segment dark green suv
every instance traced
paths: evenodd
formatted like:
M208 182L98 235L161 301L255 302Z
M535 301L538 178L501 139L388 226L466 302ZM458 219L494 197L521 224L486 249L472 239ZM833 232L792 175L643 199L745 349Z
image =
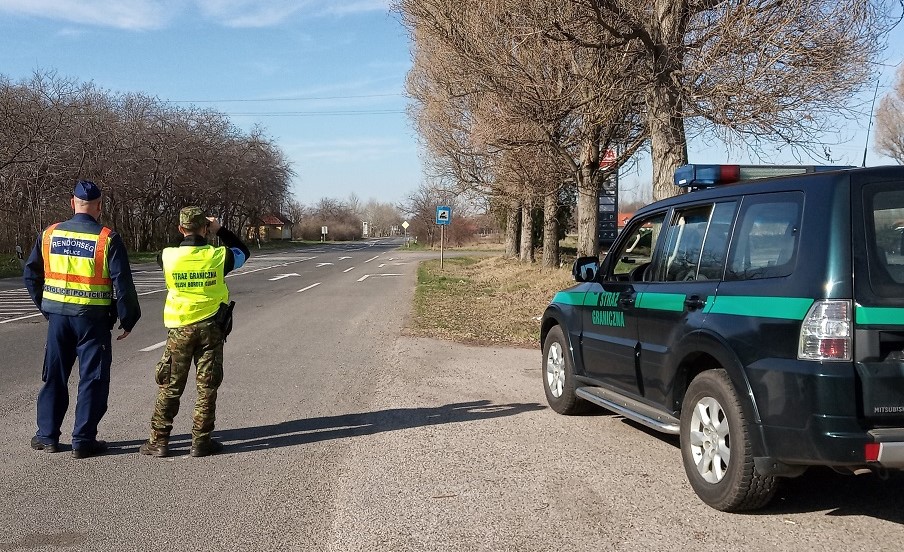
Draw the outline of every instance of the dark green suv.
M721 511L758 509L770 501L781 478L801 475L809 465L829 466L848 473L904 469L904 168L768 167L687 165L676 171L676 183L691 191L644 207L629 221L601 264L596 257L578 258L573 270L577 285L557 293L542 318L543 380L549 405L560 414L575 414L593 403L654 429L680 436L682 458L690 484L703 501Z

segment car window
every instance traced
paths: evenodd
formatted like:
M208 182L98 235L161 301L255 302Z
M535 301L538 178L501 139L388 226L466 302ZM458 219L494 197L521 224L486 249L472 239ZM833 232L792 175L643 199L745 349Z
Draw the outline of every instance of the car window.
M731 227L738 202L717 203L714 208L706 235L697 276L697 280L722 280Z
M755 198L744 203L735 232L735 236L729 258L729 265L725 276L725 280L742 280L788 276L793 270L799 238L800 219L802 204L801 194L793 193Z
M681 210L676 210L672 218L672 223L667 230L666 245L657 270L653 279L664 281L682 281L695 280L702 251L707 226L712 209L711 204L703 207Z
M617 260L610 264L609 278L617 280L643 280L643 274L649 266L661 229L665 215L664 212L632 222L626 230L626 239L622 241L616 250L610 251L609 255L614 255Z
M869 251L869 280L874 293L881 297L901 297L904 292L904 221L904 190L900 190L902 184L898 183L893 185L876 185L864 187L864 192L867 220L868 229L866 238Z

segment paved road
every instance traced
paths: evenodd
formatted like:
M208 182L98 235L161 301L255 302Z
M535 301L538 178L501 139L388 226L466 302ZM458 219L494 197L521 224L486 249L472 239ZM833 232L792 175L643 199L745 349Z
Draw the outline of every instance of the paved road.
M789 483L769 510L749 515L721 514L701 504L686 482L676 442L604 413L578 417L559 416L546 407L539 379L540 353L534 349L478 348L404 336L402 330L409 316L417 262L428 254L395 252L394 244L356 245L260 255L228 280L237 304L236 329L226 345L226 379L221 391L216 432L228 447L223 455L199 459L187 457L193 391L187 391L174 433L175 457L163 460L136 454L146 434L155 391L151 376L163 339L160 272L138 272L144 317L130 338L115 343L111 406L100 431L115 447L109 455L77 461L65 453L50 455L29 450L46 324L0 296L0 348L0 414L5 430L0 445L0 550L149 550L515 551L582 550L899 550L904 539L904 478L846 477L819 469Z

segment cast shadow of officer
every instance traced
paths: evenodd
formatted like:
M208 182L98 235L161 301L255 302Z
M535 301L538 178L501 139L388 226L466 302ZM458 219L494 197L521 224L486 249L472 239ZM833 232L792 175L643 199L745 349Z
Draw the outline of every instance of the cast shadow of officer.
M438 407L398 408L369 412L301 419L273 424L243 428L216 430L212 436L224 444L223 454L239 453L305 444L309 443L433 425L465 422L511 416L527 412L542 410L546 407L536 403L495 404L488 400L448 404ZM170 455L177 455L181 452L187 453L191 442L191 434L171 435L170 442ZM134 453L143 440L110 443L108 455Z

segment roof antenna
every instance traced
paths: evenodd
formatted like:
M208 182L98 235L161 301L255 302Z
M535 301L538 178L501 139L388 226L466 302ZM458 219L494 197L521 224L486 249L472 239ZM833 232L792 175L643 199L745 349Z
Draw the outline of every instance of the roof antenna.
M879 81L877 78L876 89L873 99L871 108L869 121L866 138L866 142L864 150L864 154L862 163L862 167L866 167L866 160L868 147L869 135L871 128L872 121L874 113L875 104L879 86Z

